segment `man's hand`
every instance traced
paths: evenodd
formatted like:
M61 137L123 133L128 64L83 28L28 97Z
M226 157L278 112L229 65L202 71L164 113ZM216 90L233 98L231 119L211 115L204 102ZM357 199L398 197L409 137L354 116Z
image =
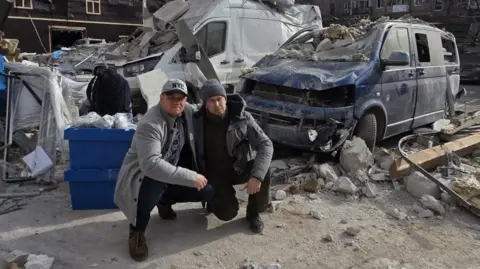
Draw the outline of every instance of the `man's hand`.
M261 182L259 179L252 177L251 177L248 182L245 188L246 189L248 194L251 195L252 195L259 192L261 187Z
M207 180L203 175L197 173L195 184L195 189L196 187L198 191L202 190L207 184L208 181Z

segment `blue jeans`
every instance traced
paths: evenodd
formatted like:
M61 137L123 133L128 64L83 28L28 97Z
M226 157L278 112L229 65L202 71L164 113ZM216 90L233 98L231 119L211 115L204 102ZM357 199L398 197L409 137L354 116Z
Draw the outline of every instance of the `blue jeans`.
M214 188L209 183L206 187L199 191L195 188L188 187L177 185L173 185L154 180L148 177L146 177L142 180L137 207L137 213L136 226L129 225L133 231L145 232L149 221L151 212L157 204L166 205L172 205L176 203L193 202L207 202L214 198Z

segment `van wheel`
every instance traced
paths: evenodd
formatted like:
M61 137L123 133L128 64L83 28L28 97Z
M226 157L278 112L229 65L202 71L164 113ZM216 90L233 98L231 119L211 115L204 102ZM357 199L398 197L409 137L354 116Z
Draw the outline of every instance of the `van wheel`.
M372 151L375 146L377 138L377 123L376 116L372 113L366 113L359 121L355 129L354 135L364 140L367 146Z

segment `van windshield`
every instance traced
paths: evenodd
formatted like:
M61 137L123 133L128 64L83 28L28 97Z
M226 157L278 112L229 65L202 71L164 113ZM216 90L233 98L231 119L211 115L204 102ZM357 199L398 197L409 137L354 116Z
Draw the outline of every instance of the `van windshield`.
M382 31L379 31L379 27L374 27L363 36L359 38L354 42L348 45L318 52L315 51L320 41L315 37L320 33L317 31L299 35L297 38L286 44L274 54L282 58L292 58L305 59L317 61L339 61L350 62L369 61L374 49L378 35Z

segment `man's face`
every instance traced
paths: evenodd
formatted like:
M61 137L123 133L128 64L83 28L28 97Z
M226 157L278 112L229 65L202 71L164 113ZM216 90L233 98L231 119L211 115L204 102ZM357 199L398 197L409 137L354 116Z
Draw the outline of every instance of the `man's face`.
M180 92L173 92L175 93L170 93L162 94L160 97L160 102L163 108L169 115L173 117L177 117L181 115L183 113L187 97L186 95Z
M214 96L210 98L209 98L206 105L207 110L212 114L220 116L222 116L225 114L226 108L226 101L225 97L221 96Z

